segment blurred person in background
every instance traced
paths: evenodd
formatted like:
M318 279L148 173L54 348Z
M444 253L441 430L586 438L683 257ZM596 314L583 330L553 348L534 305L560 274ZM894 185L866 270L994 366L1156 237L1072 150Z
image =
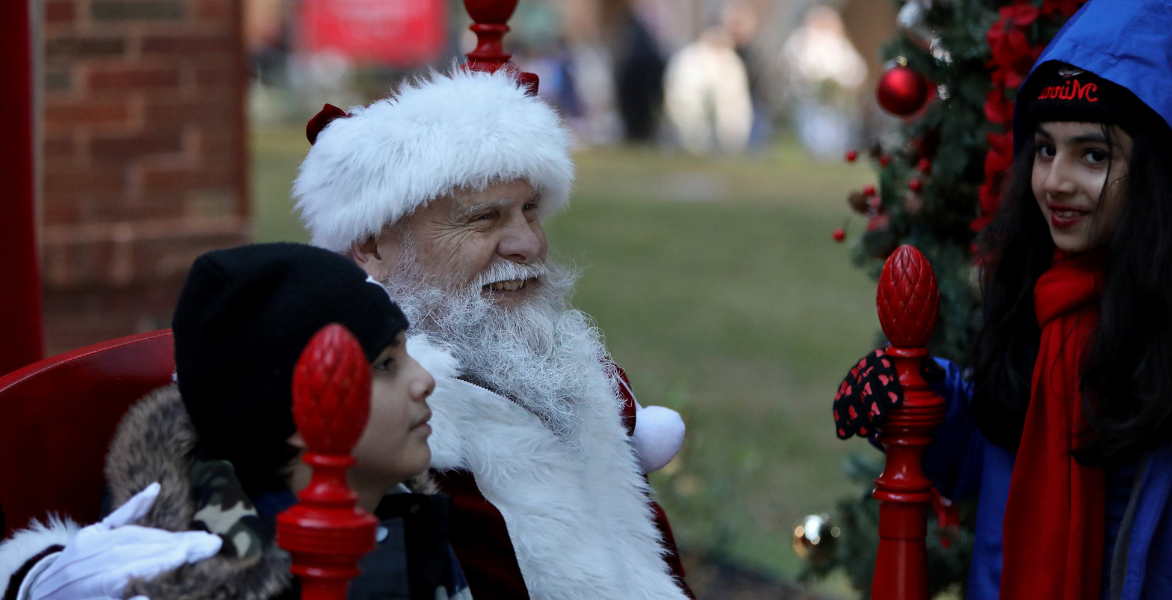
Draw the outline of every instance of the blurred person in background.
M810 151L820 157L838 157L850 146L859 127L860 113L859 91L867 76L866 63L845 35L842 21L836 9L818 5L811 8L807 14L803 26L792 33L786 41L782 51L782 61L787 73L787 92L794 103L793 114L799 138Z
M717 151L738 152L745 150L748 144L753 120L753 109L750 94L748 74L744 63L736 51L737 37L726 18L721 23L704 31L698 40L680 49L670 60L665 76L665 94L667 114L675 127L681 145L690 152L701 154ZM735 14L726 11L727 17Z
M733 38L735 51L744 64L748 80L749 94L752 105L753 116L749 142L750 147L766 146L772 138L772 119L765 88L762 81L762 74L766 69L763 58L754 43L760 28L760 16L757 8L752 0L730 0L722 10L722 22Z
M617 96L619 110L624 126L624 137L629 142L646 142L654 140L663 103L663 80L665 64L657 43L644 19L634 7L625 7L622 19L622 39L617 54L616 66Z

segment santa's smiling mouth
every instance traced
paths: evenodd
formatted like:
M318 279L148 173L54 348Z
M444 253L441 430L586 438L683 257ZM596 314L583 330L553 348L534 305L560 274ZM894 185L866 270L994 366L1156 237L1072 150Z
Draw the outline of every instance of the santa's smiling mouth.
M526 279L516 279L514 280L500 281L489 284L483 287L488 291L501 292L515 291L524 288L530 280Z

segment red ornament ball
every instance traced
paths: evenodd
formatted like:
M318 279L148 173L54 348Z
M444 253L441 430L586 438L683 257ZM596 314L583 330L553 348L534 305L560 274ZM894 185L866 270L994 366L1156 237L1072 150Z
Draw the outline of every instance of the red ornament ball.
M922 182L919 178L915 178L910 180L908 184L909 189L913 192L920 192L922 188Z
M881 107L888 112L898 116L907 116L915 113L923 107L928 97L928 81L923 75L907 67L897 66L885 72L880 78L876 93L877 100Z
M917 165L917 169L921 172L926 173L931 169L931 162L927 158L923 158L918 161Z
M845 240L846 234L844 228L836 228L833 232L833 239L837 242L841 242Z
M862 193L866 196L874 196L876 193L876 188L872 185L867 185L862 189Z
M856 161L858 154L857 150L848 150L845 155L845 161L852 163Z
M889 164L891 158L887 155L881 155L878 160L880 165L880 166L885 167Z

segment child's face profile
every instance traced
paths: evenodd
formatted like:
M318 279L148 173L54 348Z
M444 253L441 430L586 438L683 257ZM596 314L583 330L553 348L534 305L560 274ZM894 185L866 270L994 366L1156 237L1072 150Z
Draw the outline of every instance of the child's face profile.
M356 464L350 471L349 478L356 487L391 487L428 469L431 457L427 441L432 429L428 423L432 413L425 400L434 389L435 382L431 375L406 352L404 337L401 333L394 343L386 348L372 363L371 407L368 423L353 452Z
M1034 195L1049 228L1054 244L1058 249L1069 252L1079 252L1096 248L1106 243L1119 223L1127 198L1127 178L1132 147L1132 137L1117 126L1109 126L1110 136L1105 135L1103 124L1084 122L1045 122L1038 125L1034 135L1036 147L1031 182Z

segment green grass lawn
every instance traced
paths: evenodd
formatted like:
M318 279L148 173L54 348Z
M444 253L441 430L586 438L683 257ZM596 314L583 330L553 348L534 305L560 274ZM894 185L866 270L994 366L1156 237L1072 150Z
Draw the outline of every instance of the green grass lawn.
M685 447L678 459L650 479L672 520L678 542L689 552L718 554L751 568L778 576L793 577L801 567L790 546L792 524L804 514L829 511L838 497L860 491L845 479L840 465L847 453L870 451L864 442L840 443L834 436L829 406L838 382L852 362L872 347L877 329L873 282L850 265L848 244L834 244L830 234L847 216L845 193L873 180L867 166L811 162L790 142L769 153L745 157L703 158L666 154L650 149L595 148L576 154L578 181L569 210L551 219L547 226L554 254L583 270L574 303L595 317L617 362L628 371L641 404L662 404L680 411L689 427ZM308 146L300 130L258 131L253 138L255 240L306 240L288 199L289 188Z

